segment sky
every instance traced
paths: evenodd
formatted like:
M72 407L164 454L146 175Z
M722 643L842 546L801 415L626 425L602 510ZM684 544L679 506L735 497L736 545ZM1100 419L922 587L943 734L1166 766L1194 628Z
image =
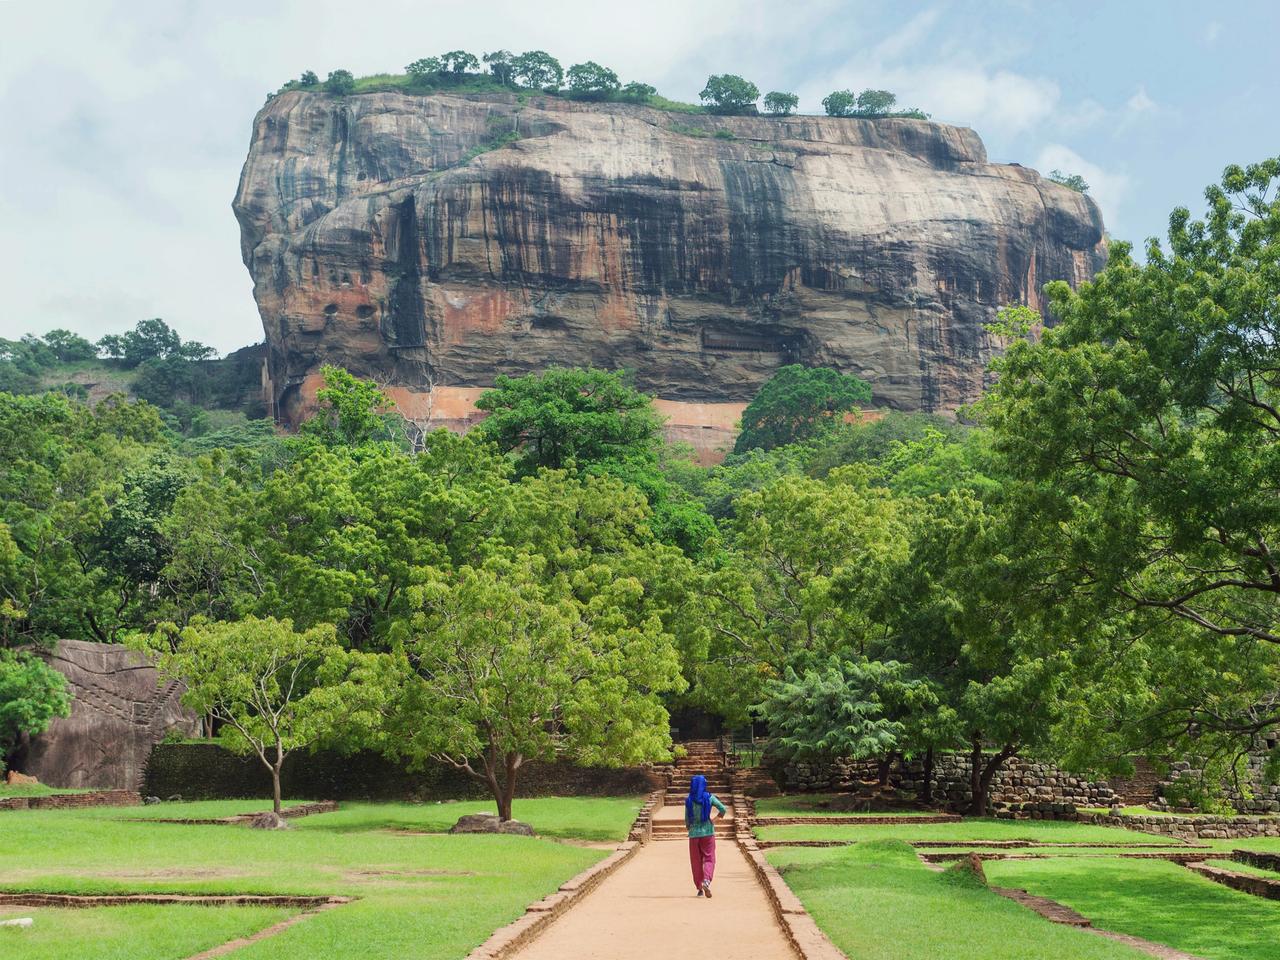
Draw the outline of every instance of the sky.
M973 127L984 138L991 160L1084 175L1113 237L1138 243L1164 232L1173 207L1202 211L1202 192L1229 163L1248 163L1280 154L1280 76L1273 59L1280 7L1274 0L1237 0L1225 15L1220 5L1185 0L873 2L850 0L649 0L641 4L534 0L329 2L325 0L0 0L0 283L0 338L64 327L94 338L161 316L183 334L225 352L263 338L231 206L256 111L270 91L304 71L394 72L417 58L449 50L546 49L567 65L591 58L678 100L695 101L709 73L740 73L765 90L795 91L803 112L821 112L820 99L833 89L885 88L944 122Z

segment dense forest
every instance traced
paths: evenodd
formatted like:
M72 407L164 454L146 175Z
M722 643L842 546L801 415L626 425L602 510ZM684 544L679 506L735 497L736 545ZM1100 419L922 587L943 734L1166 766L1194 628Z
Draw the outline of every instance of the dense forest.
M942 750L974 754L974 811L983 812L992 775L1011 754L1048 757L1080 771L1122 769L1133 756L1204 758L1205 778L1187 798L1208 805L1248 752L1267 747L1280 719L1280 505L1276 497L1280 427L1280 205L1271 195L1280 160L1227 170L1202 221L1175 210L1166 246L1152 242L1141 263L1122 242L1092 283L1048 286L1053 326L1025 307L1004 308L989 332L1006 344L987 395L957 418L858 410L870 397L867 384L831 370L783 367L746 409L736 450L712 469L664 441L651 403L621 372L565 369L499 382L478 403L489 415L471 434L421 433L398 417L377 386L328 367L317 413L292 437L242 423L223 433L193 427L202 350L166 336L90 345L62 331L5 345L0 448L0 738L39 728L67 706L56 678L26 651L61 637L132 643L155 651L165 670L190 680L192 704L220 719L232 742L260 754L327 743L449 761L488 784L506 816L523 761L558 754L595 764L658 758L668 749L668 709L691 704L740 725L755 717L768 725L774 748L791 754L930 757ZM147 372L142 387L94 401L46 376L57 364L104 363Z

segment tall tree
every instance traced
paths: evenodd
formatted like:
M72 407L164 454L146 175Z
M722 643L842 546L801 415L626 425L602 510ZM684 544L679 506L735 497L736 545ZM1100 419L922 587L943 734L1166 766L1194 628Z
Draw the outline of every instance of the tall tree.
M742 428L735 445L735 451L740 453L757 447L765 449L809 439L836 423L842 422L845 414L856 411L860 405L871 399L871 387L864 381L828 368L807 368L800 365L789 365L781 368L764 384L742 414Z
M525 86L536 89L543 89L547 88L558 89L564 79L564 71L558 60L544 51L535 50L522 53L513 60L514 77Z
M476 406L490 414L476 429L479 435L496 443L501 451L514 453L520 473L530 474L543 467L558 469L572 463L584 468L590 464L654 458L660 442L660 419L652 407L652 398L627 385L621 373L592 370L552 368L542 373L514 379L499 375L493 389L481 395Z
M754 105L760 96L759 88L754 84L737 75L724 74L710 76L699 96L704 103L708 104L712 112L726 114L740 114L754 111Z
M592 61L572 65L567 72L567 84L570 95L578 99L589 100L605 100L619 89L620 83L617 74L612 70Z
M485 785L493 795L501 820L511 820L520 769L527 760L571 759L581 763L608 766L664 758L669 751L669 721L661 696L682 687L675 643L656 616L641 620L627 614L643 593L643 584L628 575L590 576L573 590L564 578L545 576L545 559L519 553L509 560L494 558L479 568L464 566L453 577L433 576L410 590L415 610L403 648L404 684L394 751L446 761Z
M796 94L777 91L771 91L765 95L763 103L766 110L769 114L776 116L786 116L793 113L799 104L799 98Z
M382 708L389 691L384 658L343 650L329 624L298 633L289 620L248 618L236 623L195 623L175 637L156 636L144 647L155 655L160 675L181 681L187 686L182 698L183 704L223 725L221 739L232 751L255 755L272 777L274 814L282 811L281 773L285 759L295 750L320 746L351 748L369 743L379 728Z
M1061 633L1079 635L1080 624L1106 624L1118 650L1158 627L1177 640L1166 649L1183 651L1186 675L1200 677L1206 643L1222 652L1208 659L1254 664L1259 677L1274 671L1261 647L1280 648L1280 559L1274 547L1280 537L1280 505L1271 493L1280 456L1280 340L1274 304L1280 294L1280 206L1271 192L1280 176L1280 158L1245 167L1227 167L1220 184L1206 189L1207 216L1195 221L1184 207L1171 215L1168 248L1151 241L1144 264L1134 261L1126 244L1114 244L1107 269L1075 291L1063 282L1047 288L1057 322L1039 337L1014 343L997 366L999 380L981 408L1010 471L1030 486L1023 519L1027 548L1034 547L1035 593L1058 621L1075 618ZM1207 695L1181 704L1181 725L1243 745L1280 722L1280 708L1271 697ZM1166 625L1172 620L1203 636L1197 644Z

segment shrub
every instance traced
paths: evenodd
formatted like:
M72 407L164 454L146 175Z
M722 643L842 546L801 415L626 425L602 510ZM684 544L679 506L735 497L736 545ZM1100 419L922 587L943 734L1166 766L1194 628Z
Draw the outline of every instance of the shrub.
M648 84L632 81L622 87L619 95L622 100L630 102L645 103L657 93L656 88Z
M317 75L314 71L308 70L302 73L298 82L301 87L314 87L319 85L319 79Z
M355 81L351 71L340 69L330 72L324 84L324 88L326 92L337 95L347 95L355 90Z

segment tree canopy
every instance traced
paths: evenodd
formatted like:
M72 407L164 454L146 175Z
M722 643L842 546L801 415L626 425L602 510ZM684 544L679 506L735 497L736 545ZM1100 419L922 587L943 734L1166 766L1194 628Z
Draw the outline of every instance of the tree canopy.
M742 428L735 445L735 451L742 452L757 447L765 450L811 438L871 399L871 387L864 381L828 368L809 368L796 364L782 367L764 384L742 414Z
M760 95L759 87L736 74L711 75L699 95L701 100L709 105L713 112L727 114L739 114L747 112L754 112L754 106Z

